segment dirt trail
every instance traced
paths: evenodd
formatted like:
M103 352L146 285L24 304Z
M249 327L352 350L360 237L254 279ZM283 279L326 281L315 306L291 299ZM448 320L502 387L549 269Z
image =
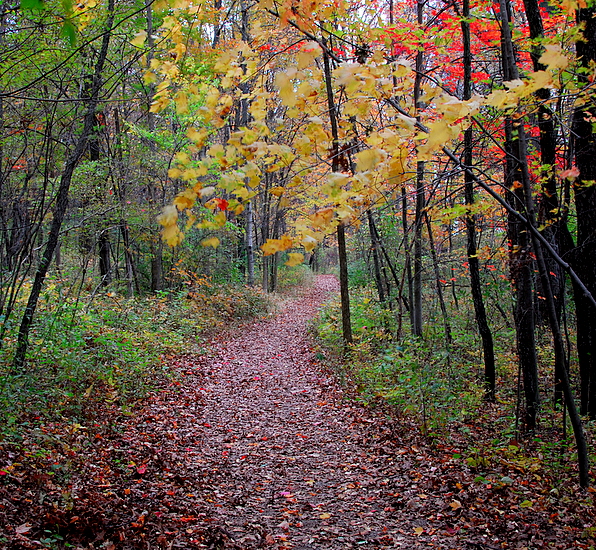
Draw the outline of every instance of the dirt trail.
M337 290L337 280L330 276L320 276L313 287L286 304L282 312L271 319L253 324L232 340L216 345L216 355L204 365L205 379L197 390L204 397L194 420L201 432L198 453L188 458L190 470L200 469L207 483L199 492L205 516L216 528L209 545L245 548L288 546L297 549L336 548L354 548L366 545L415 548L414 525L405 526L393 514L391 486L377 466L382 459L370 453L366 443L366 419L356 422L349 401L338 399L341 392L332 378L315 366L306 326L324 299Z
M550 549L592 548L593 508L586 499L559 498L536 484L540 478L512 463L492 461L495 483L481 483L491 469L468 467L454 441L422 441L417 426L408 426L406 419L388 419L380 409L363 408L345 394L332 376L316 363L306 326L324 300L339 289L334 277L320 276L314 286L287 300L277 315L213 337L201 355L170 360L176 377L158 383L158 389L137 408L124 412L119 406L108 407L91 429L79 425L54 430L52 453L23 453L16 447L4 451L4 460L27 462L29 468L22 473L15 469L0 482L0 548L19 550L43 547L63 548L62 539L78 550L197 549L224 550L282 549L311 550L366 548L439 549L443 550ZM497 481L506 474L507 483Z

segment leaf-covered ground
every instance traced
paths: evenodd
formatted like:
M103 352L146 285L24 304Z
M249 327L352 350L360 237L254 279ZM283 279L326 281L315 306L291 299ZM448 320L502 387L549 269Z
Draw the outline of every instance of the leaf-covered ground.
M451 445L429 445L410 426L378 409L364 409L341 390L331 374L317 365L306 325L324 299L338 289L334 277L320 276L314 286L286 301L278 316L247 325L231 336L214 337L200 357L186 357L173 362L179 376L165 383L140 407L125 414L117 407L108 408L89 425L66 423L44 426L33 441L25 439L20 446L3 445L0 451L0 546L7 548L61 547L119 549L136 548L297 549L394 548L488 549L589 548L593 543L594 510L586 495L567 483L555 494L539 473L519 466L520 460L498 464L498 483L479 483L471 466L453 456L460 450Z

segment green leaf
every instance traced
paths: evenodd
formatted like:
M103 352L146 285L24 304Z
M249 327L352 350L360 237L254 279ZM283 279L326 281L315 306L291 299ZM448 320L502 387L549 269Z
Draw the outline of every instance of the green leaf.
M44 1L42 0L21 0L20 5L21 10L43 10L45 6L44 5Z
M66 20L63 25L61 31L61 35L68 40L71 46L75 46L77 41L76 28L72 22L68 20Z
M525 500L519 504L520 508L529 508L533 506L533 502L529 500Z

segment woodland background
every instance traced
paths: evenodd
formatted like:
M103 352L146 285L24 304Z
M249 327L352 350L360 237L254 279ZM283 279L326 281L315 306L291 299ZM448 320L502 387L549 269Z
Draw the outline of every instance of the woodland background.
M266 315L273 292L307 281L313 272L335 272L341 283L341 299L326 306L313 325L321 344L319 355L363 403L386 402L430 439L472 433L487 407L495 407L494 436L462 458L476 469L483 455L533 458L551 477L589 488L596 399L596 208L594 78L596 66L596 9L592 1L441 1L395 2L290 1L82 1L0 1L0 410L3 447L37 445L47 423L57 421L61 429L82 424L105 407L131 408L160 376L167 376L170 357L199 350L201 334L234 321ZM11 461L0 473L10 478Z

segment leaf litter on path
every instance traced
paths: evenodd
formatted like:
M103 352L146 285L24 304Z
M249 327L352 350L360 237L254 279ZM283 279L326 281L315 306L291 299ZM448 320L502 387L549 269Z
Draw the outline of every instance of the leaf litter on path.
M11 494L5 484L0 492L0 521L5 520L6 548L39 548L40 540L54 536L54 548L63 540L78 548L118 548L297 549L402 548L409 549L588 548L581 543L566 545L582 525L554 525L551 514L521 505L514 513L475 489L463 472L438 452L433 455L416 443L416 436L397 420L388 420L382 412L363 408L345 395L331 374L317 364L306 326L324 300L338 290L333 276L318 276L315 284L287 301L276 316L247 325L228 338L213 337L204 356L179 358L172 366L179 374L174 382L163 383L141 409L128 416L114 414L112 429L95 430L93 438L79 431L51 455L49 460L70 460L73 465L68 480L49 475L13 482L20 488ZM18 481L18 467L10 472Z

